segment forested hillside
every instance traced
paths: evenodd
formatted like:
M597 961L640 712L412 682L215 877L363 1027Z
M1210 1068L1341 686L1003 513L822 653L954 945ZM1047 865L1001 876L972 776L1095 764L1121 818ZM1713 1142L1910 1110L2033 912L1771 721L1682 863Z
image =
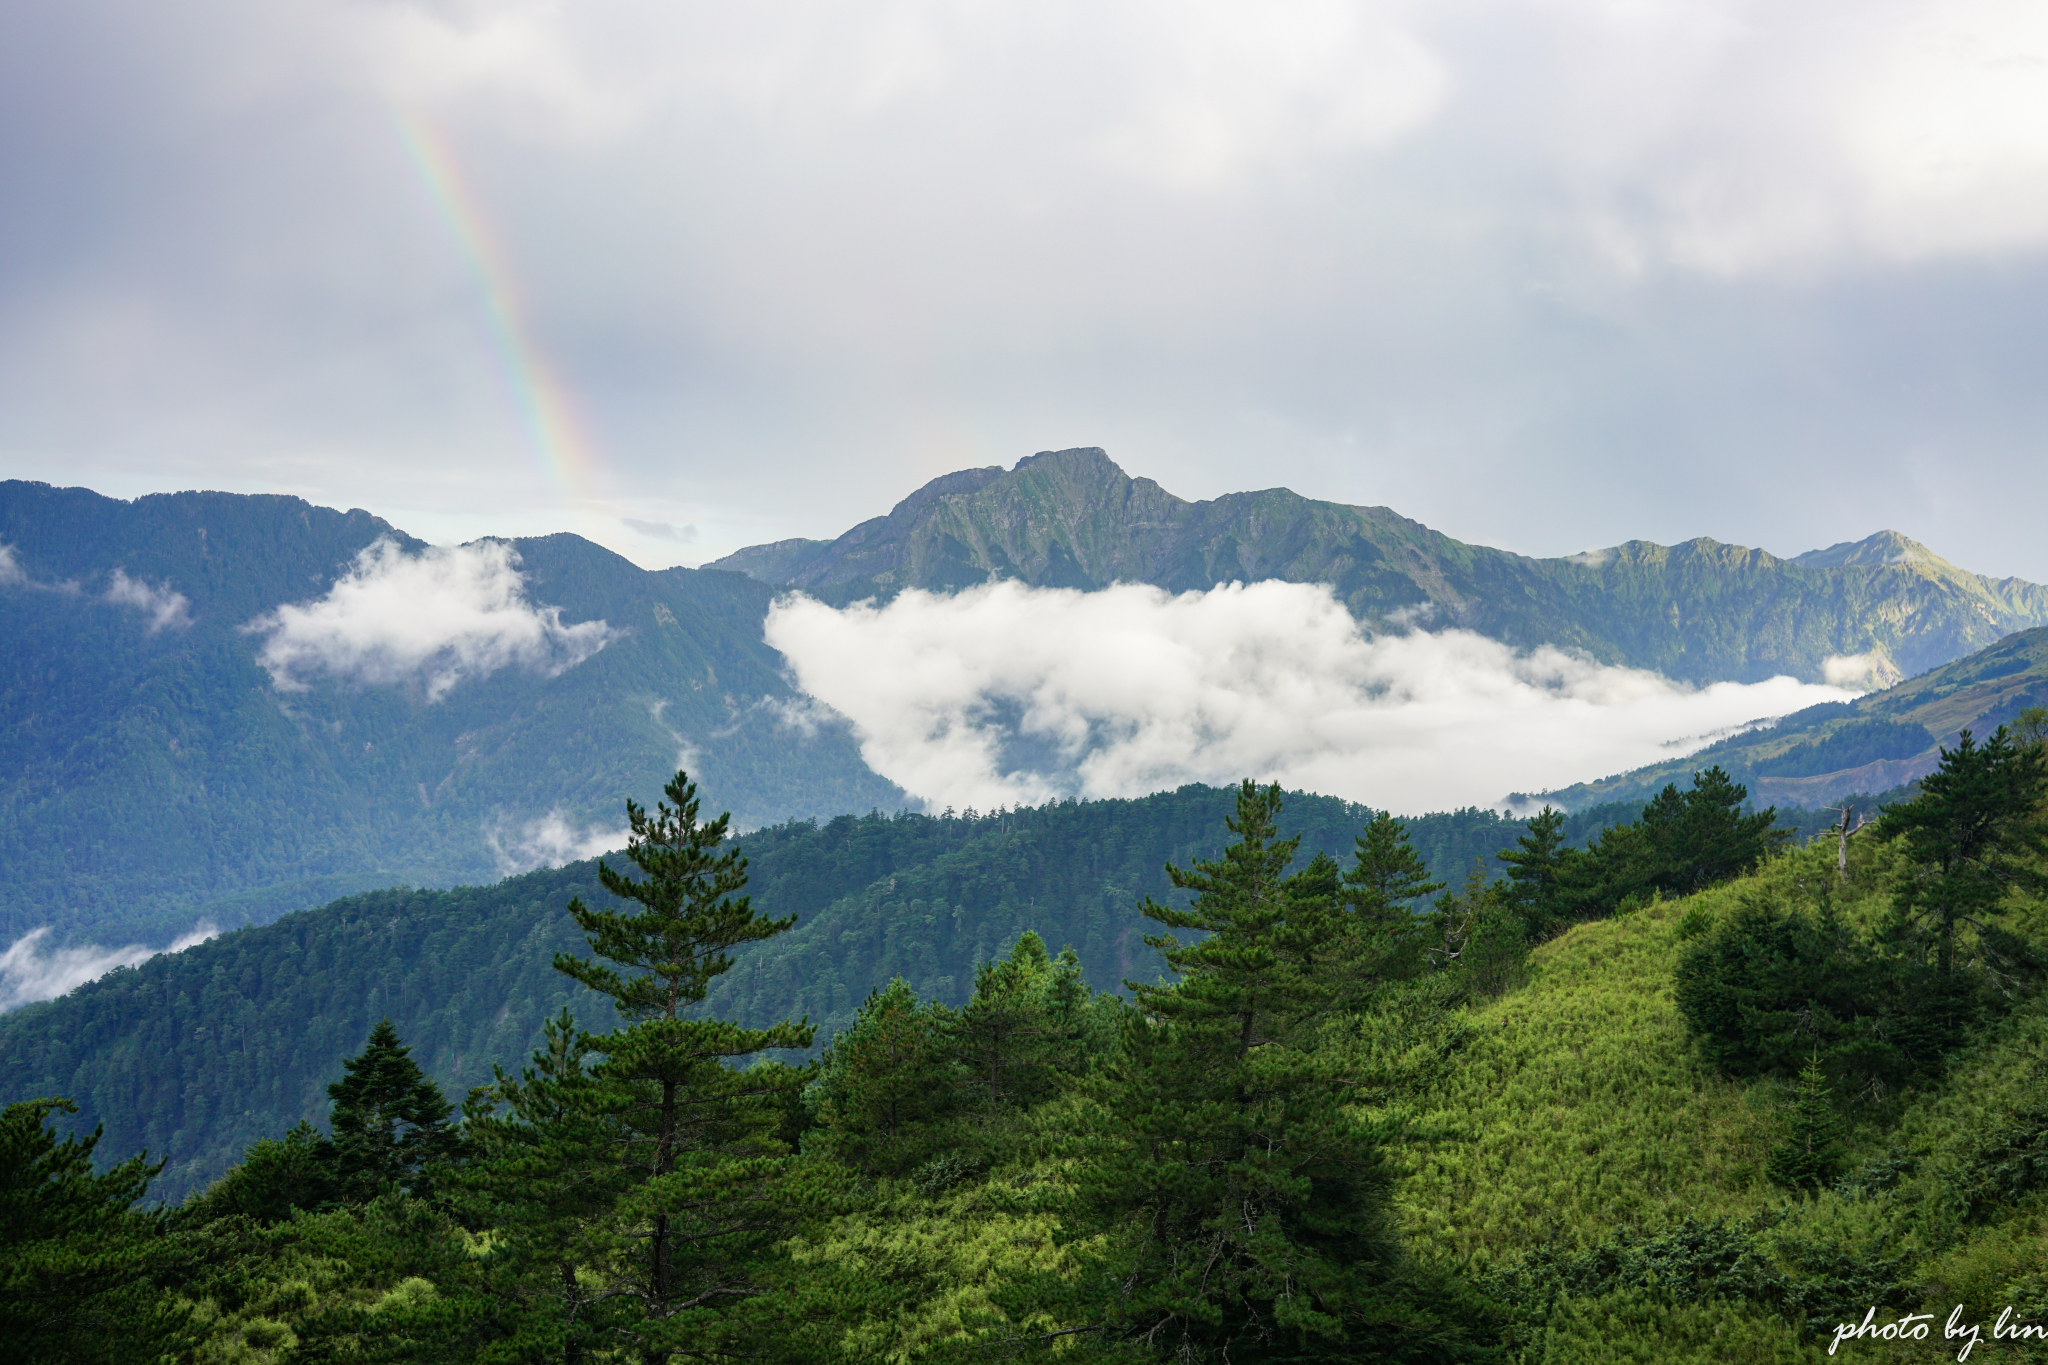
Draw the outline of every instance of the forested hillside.
M869 995L811 1064L752 1060L828 1042L779 1002L750 1021L711 989L793 931L763 908L773 894L831 894L913 848L937 864L1021 830L1010 815L844 823L834 840L801 826L755 841L762 905L734 899L749 880L684 781L634 821L631 856L573 906L578 933L513 949L616 1006L545 1023L531 1061L453 1106L413 1057L404 1029L371 1018L335 1060L315 1124L272 1127L223 1179L171 1209L130 1211L151 1173L127 1148L56 1141L52 1101L10 1104L0 1121L18 1273L0 1302L0 1333L32 1357L115 1361L143 1347L177 1361L712 1359L931 1362L1038 1356L1069 1361L1804 1362L2048 1360L2048 712L2008 730L1958 741L1915 795L1857 840L1790 846L1716 768L1573 849L1555 814L1530 822L1499 861L1508 876L1437 891L1398 822L1374 817L1339 857L1317 856L1280 823L1299 804L1273 788L1175 794L1229 823L1137 908L1156 964L1123 999L1090 989L1087 963L1026 932L936 999L900 977ZM1127 804L1093 813L1141 840L1168 824ZM358 902L362 934L405 931ZM378 983L386 1008L409 997L397 975ZM1363 811L1295 815L1297 830Z
M2048 625L2048 587L1969 573L1893 531L1788 559L1702 537L1673 547L1637 541L1566 558L1538 559L1462 543L1385 508L1328 504L1277 488L1191 503L1122 470L1098 448L1039 453L1006 470L993 467L949 473L831 542L785 541L740 551L712 564L844 602L915 587L947 592L995 578L1093 590L1120 581L1147 582L1174 591L1207 589L1219 582L1271 579L1330 584L1358 618L1375 627L1465 627L1518 646L1555 645L1692 682L1757 681L1781 674L1819 683L1830 657L1872 654L1880 680L1912 676L1988 646L2012 631Z
M482 887L367 892L116 972L61 999L0 1017L0 1098L59 1092L78 1100L83 1126L106 1122L112 1149L147 1148L173 1161L160 1187L174 1198L217 1176L248 1142L324 1112L324 1088L353 1044L380 1016L393 1018L431 1076L458 1094L535 1047L542 1021L567 1004L583 1015L604 1005L549 969L552 955L581 941L565 909L572 895L603 902L591 860ZM1156 971L1141 940L1140 899L1173 895L1161 869L1220 849L1229 792L1194 786L1140 800L1074 803L995 814L862 816L776 826L743 836L755 900L765 914L797 916L794 929L742 959L715 987L706 1007L749 1023L802 1015L830 1035L847 1024L870 991L900 974L926 997L957 1004L971 987L975 965L1001 955L1025 930L1082 952L1085 980L1102 991ZM1489 811L1471 810L1408 821L1412 842L1446 881L1511 844L1526 826ZM1312 851L1344 856L1372 812L1336 799L1300 794L1290 799L1284 825ZM1608 810L1575 818L1575 838L1630 812Z
M710 791L749 824L905 804L902 793L869 772L848 735L831 727L791 728L774 708L794 695L759 628L772 591L736 573L646 572L574 535L513 542L525 598L494 600L473 583L482 606L435 627L457 634L502 621L500 636L477 636L474 657L429 660L458 678L437 693L423 671L377 676L381 656L368 646L340 660L358 671L304 670L280 684L258 661L265 637L248 628L284 604L318 603L381 538L414 553L421 546L367 512L334 513L292 498L190 493L119 502L83 490L0 482L0 746L0 940L52 923L61 937L170 939L203 914L228 927L373 886L486 880L573 851L589 833L619 828L618 793L656 788L684 752ZM545 629L550 607L559 633L601 621L606 642L568 668L488 655ZM399 599L374 604L386 618L415 605Z

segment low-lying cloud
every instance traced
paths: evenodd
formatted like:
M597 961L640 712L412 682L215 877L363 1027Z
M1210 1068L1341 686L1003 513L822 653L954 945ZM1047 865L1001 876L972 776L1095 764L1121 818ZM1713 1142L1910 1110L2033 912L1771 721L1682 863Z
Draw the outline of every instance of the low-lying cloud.
M501 815L485 823L483 834L501 876L509 876L543 867L555 867L624 848L629 834L625 829L594 826L579 828L556 808L535 819L519 823Z
M131 578L118 566L112 572L109 587L102 598L109 603L139 609L148 617L147 632L152 635L166 629L189 627L192 623L189 600L182 594L171 589L168 583L154 584Z
M1130 797L1195 781L1223 783L1250 776L1411 813L1499 801L1506 792L1550 789L1690 752L1727 727L1855 694L1788 678L1693 688L1644 670L1599 665L1549 647L1523 652L1465 630L1368 636L1325 587L1264 581L1174 596L1152 586L1124 585L1094 594L999 583L946 597L908 591L884 607L865 602L841 610L795 595L775 603L766 624L767 641L787 657L802 689L852 722L869 765L929 804L985 808L1064 797Z
M45 946L52 929L46 926L26 933L0 954L0 1013L34 1002L55 998L118 967L138 965L161 953L176 953L214 937L218 931L214 924L203 920L190 932L161 949L135 944L114 948L92 945L52 948Z
M246 627L267 637L257 658L280 691L304 691L309 676L322 673L366 683L420 683L430 704L461 682L515 665L555 677L597 652L619 635L602 620L563 625L560 608L537 606L527 599L518 553L508 543L487 541L408 554L387 537L367 547L325 597L311 603L282 606Z
M20 567L13 547L4 543L0 543L0 586L21 584L27 581L27 576Z

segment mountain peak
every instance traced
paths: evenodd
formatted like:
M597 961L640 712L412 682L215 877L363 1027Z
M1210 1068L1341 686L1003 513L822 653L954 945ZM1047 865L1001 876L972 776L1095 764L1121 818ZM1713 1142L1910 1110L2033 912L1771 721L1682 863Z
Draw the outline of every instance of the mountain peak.
M1906 563L1945 565L1945 561L1924 546L1896 531L1882 530L1859 541L1838 543L1825 549L1812 550L1793 557L1790 562L1801 567L1812 568L1878 567Z

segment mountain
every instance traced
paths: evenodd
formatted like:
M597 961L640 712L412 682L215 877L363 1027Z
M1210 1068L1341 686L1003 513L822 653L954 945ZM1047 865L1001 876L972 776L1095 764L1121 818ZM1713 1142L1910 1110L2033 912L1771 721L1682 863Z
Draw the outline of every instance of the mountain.
M0 807L0 942L54 923L61 937L172 937L203 915L230 927L374 886L470 882L592 851L621 826L620 795L656 792L683 759L708 794L746 825L905 804L905 794L870 771L842 728L790 724L783 708L797 697L759 628L774 590L738 573L676 569L650 573L573 534L512 541L464 558L419 559L426 547L366 511L332 512L290 497L187 493L118 501L81 489L8 481L0 491ZM284 607L300 611L299 671L283 673L263 652ZM422 625L456 642L401 669L411 612L445 611ZM422 602L399 571L447 573L463 610Z
M610 1027L609 1004L550 968L554 952L587 949L564 907L573 894L604 905L591 860L479 887L361 893L114 972L63 997L0 1016L0 1104L52 1093L75 1098L85 1132L104 1121L109 1153L147 1148L172 1163L158 1192L174 1198L220 1175L250 1141L326 1115L326 1087L379 1018L390 1016L422 1064L453 1097L490 1078L493 1063L518 1065L539 1041L542 1021L569 1004L586 1028ZM806 1015L827 1040L874 989L901 975L926 997L962 1004L973 985L975 963L1001 955L1026 928L1081 952L1089 983L1101 990L1158 970L1136 907L1143 897L1175 898L1162 866L1218 854L1235 794L1193 785L1144 799L1058 804L985 816L878 815L786 824L743 835L754 903L764 914L797 916L793 931L741 956L704 1005L710 1014L753 1024ZM1490 811L1468 810L1407 821L1413 845L1449 881L1524 833L1525 825ZM1283 830L1303 836L1302 860L1321 850L1346 859L1370 811L1333 798L1293 793L1283 813ZM1578 841L1625 812L1588 812L1566 830Z
M1642 801L1670 781L1685 785L1694 771L1715 763L1749 786L1755 803L1817 808L1846 797L1885 793L1920 779L1936 768L1942 746L1953 746L1965 727L1983 737L2029 708L2048 706L2048 627L2015 633L1993 646L1895 686L1846 703L1825 703L1717 742L1686 757L1551 792L1509 798L1518 807L1544 800L1566 809L1617 801Z
M1669 547L1639 540L1566 558L1538 559L1460 542L1387 509L1320 502L1280 488L1191 502L1123 471L1098 448L1034 454L1007 471L991 467L949 473L831 542L793 540L745 549L710 564L842 603L916 588L945 593L997 578L1043 586L1097 589L1119 581L1150 583L1174 592L1209 588L1220 581L1273 579L1330 584L1356 617L1377 629L1459 625L1523 648L1551 644L1696 683L1761 680L1784 673L1812 682L1827 680L1829 659L1871 656L1852 670L1887 682L1940 666L2021 629L2048 625L2048 587L1968 573L1893 532L1789 559L1704 538Z

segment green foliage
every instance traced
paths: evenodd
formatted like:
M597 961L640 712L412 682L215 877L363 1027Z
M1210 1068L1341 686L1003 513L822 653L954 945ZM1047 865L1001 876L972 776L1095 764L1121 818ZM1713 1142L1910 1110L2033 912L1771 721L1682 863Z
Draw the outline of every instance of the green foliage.
M954 1145L957 1139L948 1122L964 1108L966 1069L953 1043L954 1011L936 1002L920 1003L907 984L900 977L870 995L853 1024L836 1037L822 1058L818 1079L805 1094L815 1126L806 1146L872 1175L904 1175Z
M550 970L551 957L584 943L564 903L613 904L588 862L479 887L371 892L115 972L62 999L0 1016L0 1100L66 1093L80 1104L85 1127L104 1122L111 1150L151 1149L170 1161L153 1190L174 1201L218 1179L255 1143L328 1116L327 1088L379 1018L389 1017L428 1076L456 1097L545 1044L540 1024L569 1006L589 1029L610 1027L611 1001ZM1108 990L1149 960L1135 906L1142 897L1175 898L1161 865L1215 854L1233 793L1193 786L1151 797L949 817L874 814L777 826L740 835L754 903L772 918L799 916L794 929L753 947L711 983L701 1011L754 1026L806 1014L826 1037L846 1027L873 987L901 975L923 998L958 1007L971 995L978 964L999 958L1027 930L1076 949L1083 983ZM1469 810L1408 820L1404 831L1438 879L1511 841L1524 827L1491 811ZM1295 794L1282 818L1306 849L1347 854L1373 811L1331 798ZM1570 817L1578 831L1633 811L1596 811Z
M1817 1052L1812 1053L1800 1075L1789 1116L1789 1131L1786 1141L1773 1148L1766 1168L1772 1181L1793 1188L1812 1188L1832 1183L1843 1161L1838 1141L1842 1127L1835 1113L1832 1095Z
M0 1114L0 1362L119 1362L169 1360L190 1343L188 1315L162 1287L179 1258L163 1237L163 1216L132 1211L158 1169L139 1154L100 1174L91 1160L101 1135L58 1141L45 1122L54 1110L76 1111L68 1100L46 1099L9 1105Z
M1957 927L1966 925L1977 931L1987 967L2011 972L2017 952L1994 935L1989 920L2003 912L2005 900L2014 889L2036 892L2048 887L2048 878L2036 864L2048 854L2048 827L2039 818L2039 809L2048 791L2048 754L2037 747L2018 747L2003 726L1981 747L1966 729L1954 749L1943 748L1939 769L1925 780L1920 798L1887 811L1879 833L1900 838L1915 872L1898 889L1895 899L1903 930L1926 929L1933 936L1937 971L1946 979L1955 969Z
M1277 837L1280 791L1242 786L1229 827L1239 838L1219 858L1168 870L1175 886L1196 892L1185 911L1147 901L1144 912L1169 928L1205 935L1186 945L1170 932L1149 938L1179 979L1168 985L1131 984L1137 1007L1128 1015L1122 1060L1103 1075L1095 1153L1077 1176L1075 1205L1081 1228L1104 1239L1078 1276L1078 1311L1107 1338L1186 1359L1255 1360L1386 1358L1391 1347L1420 1348L1437 1324L1395 1289L1396 1257L1383 1227L1388 1182L1378 1129L1346 1112L1349 1079L1302 1042L1328 998L1303 966L1319 915L1302 916L1303 898L1285 874L1299 841Z
M235 1217L266 1225L287 1221L297 1209L316 1210L336 1204L343 1195L331 1142L308 1122L302 1121L280 1139L262 1138L248 1148L242 1160L209 1188L187 1201L182 1211L195 1223Z
M1524 872L1521 894L1545 914L1543 928L1639 906L1658 896L1681 897L1751 870L1790 836L1775 829L1776 810L1742 814L1748 791L1717 766L1695 773L1692 786L1683 793L1669 783L1651 800L1635 823L1607 827L1584 851L1549 852L1534 844L1519 849L1511 864ZM1557 909L1544 911L1547 885L1550 902Z
M1567 849L1564 832L1565 816L1547 804L1529 823L1527 832L1517 838L1514 846L1495 855L1506 867L1511 886L1509 904L1522 916L1531 936L1539 941L1564 925L1568 912L1561 894L1560 881Z
M1942 1052L1956 1041L1947 1011L1928 1008L1939 985L1914 961L1879 952L1824 892L1815 913L1752 896L1742 896L1709 936L1698 938L1682 955L1675 973L1675 1001L1706 1058L1737 1076L1798 1076L1810 1052L1820 1052L1827 1074L1856 1094L1876 1097L1939 1068Z
M814 1029L802 1022L746 1030L726 1020L685 1017L730 966L732 950L783 933L792 921L761 918L745 895L746 861L724 843L729 817L700 822L696 788L678 771L652 815L630 801L627 857L644 876L637 880L599 864L605 890L641 908L633 913L569 905L602 963L558 954L555 968L611 999L623 1024L608 1034L581 1036L577 1044L604 1060L588 1067L577 1052L535 1060L544 1080L498 1083L508 1117L492 1121L481 1098L469 1111L481 1149L464 1182L484 1195L478 1207L495 1239L527 1243L541 1285L562 1287L555 1311L566 1326L594 1299L614 1333L645 1359L710 1358L762 1350L762 1326L749 1304L763 1292L758 1266L794 1222L787 1195L786 1121L807 1074L772 1062L738 1070L732 1063L770 1049L807 1049ZM557 1163L551 1181L586 1178L609 1198L576 1224L564 1224L559 1198L534 1199L524 1187L537 1176L536 1152ZM574 1282L586 1267L596 1267L603 1287L593 1295ZM584 1202L590 1193L565 1191L562 1197Z
M427 1168L449 1160L458 1152L458 1137L448 1124L454 1112L435 1083L423 1075L387 1018L374 1027L361 1054L344 1062L344 1077L327 1088L334 1104L330 1116L332 1161L339 1197L360 1203L389 1188L398 1187L423 1195L429 1188Z
M1446 882L1430 880L1430 870L1410 842L1405 826L1386 812L1377 812L1356 840L1354 865L1343 874L1342 901L1352 913L1368 921L1383 922L1403 915L1410 904L1445 889Z

